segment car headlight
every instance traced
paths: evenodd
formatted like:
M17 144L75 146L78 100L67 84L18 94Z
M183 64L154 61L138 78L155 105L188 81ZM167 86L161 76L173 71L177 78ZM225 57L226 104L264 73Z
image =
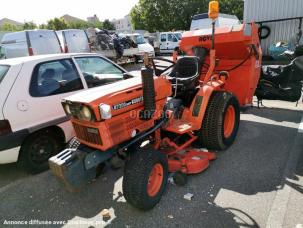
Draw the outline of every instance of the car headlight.
M99 105L100 115L102 119L110 119L112 117L111 110L111 106L106 104L101 104Z
M92 119L92 114L90 109L86 106L82 106L80 113L81 117L81 119L87 121L91 121Z

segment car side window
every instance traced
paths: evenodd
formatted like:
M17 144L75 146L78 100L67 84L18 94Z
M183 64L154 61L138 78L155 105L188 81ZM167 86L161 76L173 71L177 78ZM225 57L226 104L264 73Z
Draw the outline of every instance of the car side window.
M71 59L61 59L63 60L58 60L41 63L36 66L33 72L30 85L30 95L34 97L41 97L59 94L80 90L84 88L82 82L74 64Z
M76 57L75 60L81 70L89 88L100 86L107 84L112 83L116 81L123 80L123 74L124 72L119 68L107 60L100 57Z
M166 40L166 34L162 34L161 37L161 42L166 42L167 38Z

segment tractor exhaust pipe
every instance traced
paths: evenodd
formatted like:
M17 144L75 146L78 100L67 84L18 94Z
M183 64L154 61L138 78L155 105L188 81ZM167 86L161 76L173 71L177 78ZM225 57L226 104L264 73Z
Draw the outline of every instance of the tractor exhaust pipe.
M144 108L145 109L140 112L140 119L145 120L147 120L152 119L156 108L155 98L155 94L154 79L153 80L154 73L153 69L148 66L144 67L142 67L141 72L142 85L143 93L143 98Z

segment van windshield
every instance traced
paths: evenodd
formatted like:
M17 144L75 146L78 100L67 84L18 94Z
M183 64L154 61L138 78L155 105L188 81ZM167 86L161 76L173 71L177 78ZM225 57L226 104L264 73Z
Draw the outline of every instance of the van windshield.
M0 84L2 81L9 69L9 66L4 65L0 65Z
M141 35L135 35L135 43L139 45L140 44L145 44L146 42L143 36Z

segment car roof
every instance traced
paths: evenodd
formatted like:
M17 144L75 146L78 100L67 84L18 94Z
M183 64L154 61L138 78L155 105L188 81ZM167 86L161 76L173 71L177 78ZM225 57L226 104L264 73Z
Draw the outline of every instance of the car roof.
M42 55L30 56L14 58L0 60L0 65L16 65L28 62L39 60L43 61L44 60L60 58L65 57L69 58L75 56L87 55L91 55L93 56L100 55L97 53L60 53L58 54L50 54Z

